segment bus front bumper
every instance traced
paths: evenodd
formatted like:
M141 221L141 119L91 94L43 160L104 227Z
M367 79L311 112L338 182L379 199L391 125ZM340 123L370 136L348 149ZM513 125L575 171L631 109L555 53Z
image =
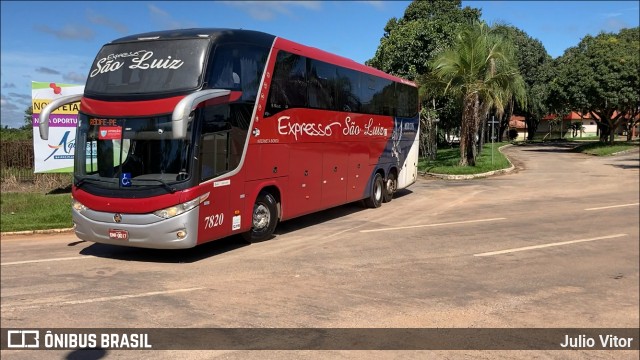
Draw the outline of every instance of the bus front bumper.
M94 211L89 209L78 211L72 208L72 217L76 235L82 240L106 244L134 247L160 249L177 249L194 247L197 243L198 207L184 213L168 219L161 218L153 214L140 214L110 213Z

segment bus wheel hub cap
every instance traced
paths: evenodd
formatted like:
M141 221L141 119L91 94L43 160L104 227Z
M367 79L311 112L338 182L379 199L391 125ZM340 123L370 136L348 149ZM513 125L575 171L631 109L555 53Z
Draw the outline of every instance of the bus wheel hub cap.
M258 205L254 208L253 219L253 227L256 229L263 229L269 224L270 220L270 216L269 211L265 206L261 204L262 205Z

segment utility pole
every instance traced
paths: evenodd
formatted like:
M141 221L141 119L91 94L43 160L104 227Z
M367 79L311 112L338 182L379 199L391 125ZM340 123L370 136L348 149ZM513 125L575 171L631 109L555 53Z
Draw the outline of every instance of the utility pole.
M490 123L491 127L491 141L492 145L491 150L491 163L493 166L494 162L494 143L495 135L494 133L495 125L497 122L494 115L492 115Z

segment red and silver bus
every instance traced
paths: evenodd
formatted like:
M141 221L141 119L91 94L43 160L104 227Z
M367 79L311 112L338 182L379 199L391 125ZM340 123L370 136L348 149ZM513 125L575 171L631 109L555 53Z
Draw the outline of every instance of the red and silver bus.
M40 114L40 136L47 140L49 114L59 106L80 101L80 108L75 143L72 217L76 234L80 239L101 243L150 248L187 248L235 234L242 234L250 243L271 238L278 222L347 203L362 200L370 208L392 200L395 191L416 182L417 173L419 128L417 88L415 84L345 58L261 32L229 29L188 29L146 33L120 38L103 46L92 64L83 94L53 100Z

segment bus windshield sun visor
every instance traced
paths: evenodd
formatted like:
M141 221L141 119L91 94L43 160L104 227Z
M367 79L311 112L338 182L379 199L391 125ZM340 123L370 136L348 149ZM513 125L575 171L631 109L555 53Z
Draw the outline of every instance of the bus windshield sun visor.
M213 89L211 90L202 90L191 94L182 99L175 107L172 116L172 133L174 139L184 139L186 136L189 117L192 111L202 102L230 94L231 90Z
M46 106L41 110L39 117L39 128L40 138L43 140L48 140L49 132L49 120L51 113L60 107L64 105L80 101L83 95L81 94L76 94L62 97L53 100Z

